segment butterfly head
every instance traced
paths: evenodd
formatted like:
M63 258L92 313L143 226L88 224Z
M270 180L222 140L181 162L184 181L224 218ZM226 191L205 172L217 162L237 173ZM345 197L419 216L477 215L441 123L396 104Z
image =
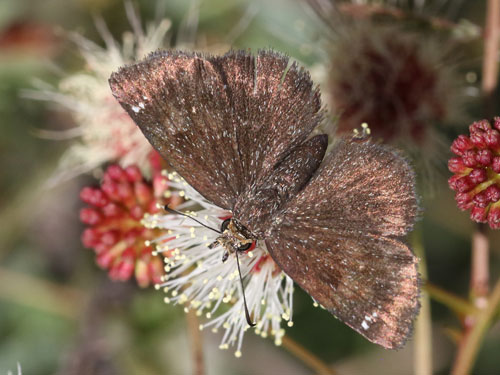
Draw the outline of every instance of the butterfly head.
M256 239L254 235L237 220L233 218L228 218L222 222L220 231L221 233L212 244L209 245L209 248L213 248L219 245L225 248L225 251L221 261L225 262L229 255L238 251L243 252L249 250Z

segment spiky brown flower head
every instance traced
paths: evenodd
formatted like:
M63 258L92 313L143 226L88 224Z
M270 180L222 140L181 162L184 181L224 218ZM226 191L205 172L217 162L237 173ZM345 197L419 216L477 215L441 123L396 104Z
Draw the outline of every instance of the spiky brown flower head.
M371 20L381 24L396 23L403 24L407 27L417 28L421 31L444 32L455 40L462 41L480 38L481 29L469 21L458 20L455 16L457 6L455 0L443 0L438 8L429 1L419 1L405 0L401 1L383 0L306 0L317 15L329 26L336 30L340 18L347 18L357 21Z
M458 207L462 210L470 210L471 220L482 223L488 223L491 228L496 229L500 228L500 117L495 117L491 122L484 120L476 122L469 126L470 136L461 135L452 143L451 150L457 156L450 159L448 163L449 170L455 174L449 179L449 187L457 192L455 197Z
M127 1L125 7L133 30L124 34L121 43L115 40L102 20L97 19L96 25L105 45L96 44L77 33L67 33L68 38L78 47L78 53L85 64L80 70L66 74L55 87L38 81L36 90L24 93L30 98L55 102L68 111L74 121L74 127L63 133L42 132L46 137L63 138L73 138L74 141L63 155L58 169L49 182L52 185L84 173L97 170L110 163L116 163L123 167L136 164L148 177L152 174L147 159L152 147L139 129L113 97L109 89L108 76L119 67L140 59L146 54L166 45L171 24L171 20L165 19L156 24L148 25L145 32L142 28L140 19L133 8L132 3Z
M443 57L435 50L437 46L414 33L398 28L375 25L370 22L345 22L332 45L332 54L328 79L328 88L332 108L339 113L338 132L349 134L362 123L368 123L375 138L380 138L386 142L406 145L420 148L435 136L433 125L449 121L453 111L454 91L449 88L451 80L450 76L453 72L443 63Z
M163 260L153 254L153 248L149 242L159 236L159 230L144 227L141 222L145 213L152 214L158 212L159 206L168 204L173 208L179 203L181 198L174 196L167 198L168 180L152 162L154 172L152 180L146 180L137 166L131 166L123 168L118 165L112 165L108 167L104 174L100 187L84 187L80 194L81 200L89 205L80 211L80 220L89 227L82 233L82 241L85 247L94 249L97 256L97 264L102 268L107 270L111 279L115 280L126 281L134 275L140 287L144 287L161 282L164 271Z

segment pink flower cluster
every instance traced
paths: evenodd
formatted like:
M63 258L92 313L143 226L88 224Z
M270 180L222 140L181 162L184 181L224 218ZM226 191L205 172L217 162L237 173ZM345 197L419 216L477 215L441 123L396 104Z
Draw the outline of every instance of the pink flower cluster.
M163 196L168 187L168 180L157 170L154 174L152 182L146 180L137 166L130 166L124 169L117 165L111 165L104 174L100 187L84 187L80 194L81 200L89 205L80 211L80 220L88 226L82 234L82 241L85 247L94 249L97 256L97 264L102 268L108 270L110 278L123 281L127 280L134 274L139 286L145 287L152 283L159 283L164 272L162 259L152 255L153 248L147 242L159 236L154 229L145 228L141 222L145 213L153 213L158 212L157 203L163 205L168 204L172 205L176 204Z
M482 223L488 223L490 227L495 229L500 228L500 117L495 117L491 123L486 120L475 122L469 127L470 136L461 135L452 143L451 150L457 156L450 159L448 163L449 170L455 174L449 180L449 187L457 192L455 198L460 209L465 210L470 210L472 220Z

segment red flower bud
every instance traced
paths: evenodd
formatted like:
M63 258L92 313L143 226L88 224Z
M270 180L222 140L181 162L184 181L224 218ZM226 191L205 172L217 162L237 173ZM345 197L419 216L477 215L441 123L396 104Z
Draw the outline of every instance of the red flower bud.
M90 248L95 247L100 241L100 236L97 230L93 228L86 228L83 232L81 238L82 242L85 247Z
M467 193L457 193L455 197L455 198L457 202L457 206L462 210L466 210L470 208L471 208L472 202L472 198L471 194Z
M484 150L479 150L476 155L476 159L478 163L484 166L487 166L491 164L493 158L493 154L491 150L487 149L482 149Z
M492 161L491 167L494 172L496 173L500 173L500 156L495 156Z
M472 200L477 207L481 207L482 208L486 207L489 203L490 202L487 195L485 191L482 192L475 195L474 196Z
M494 206L500 199L500 180L499 176L500 170L500 118L496 117L491 124L486 120L478 121L469 126L470 136L461 135L453 142L451 149L458 157L451 158L448 163L449 170L455 174L448 180L450 188L457 192L455 198L460 209L471 211L471 219L477 222L488 222L492 228L500 228L500 209Z
M462 156L464 152L474 147L474 146L468 137L464 135L460 135L457 139L454 140L451 146L451 151L457 155Z
M468 176L458 176L458 178L453 178L456 176L453 176L449 181L449 186L454 190L460 193L462 193L470 191L475 185L472 181Z
M500 133L496 130L491 130L489 131L488 131L485 137L486 144L489 148L497 150L500 148Z
M114 164L116 165L113 165L109 166L105 173L105 176L108 177L113 180L118 181L123 181L127 180L127 175L123 169L118 165Z
M474 206L471 210L471 214L470 216L472 220L478 222L483 223L488 221L486 219L487 215L487 209L483 207Z
M125 169L125 173L129 182L137 182L142 180L143 178L142 174L140 170L137 166L129 166Z
M468 167L464 165L462 158L460 157L454 157L448 160L448 167L451 172L456 173L461 173L465 172Z
M479 168L471 171L468 176L472 182L472 183L476 185L481 183L487 180L487 174L485 169L479 169Z
M499 229L500 227L500 207L494 207L490 209L488 216L488 223L492 229Z
M487 196L489 201L493 203L494 203L500 200L500 187L496 185L491 185L487 188L486 188L484 192Z
M98 224L101 220L101 216L100 212L92 208L84 208L80 210L80 220L84 223L90 225L94 225Z

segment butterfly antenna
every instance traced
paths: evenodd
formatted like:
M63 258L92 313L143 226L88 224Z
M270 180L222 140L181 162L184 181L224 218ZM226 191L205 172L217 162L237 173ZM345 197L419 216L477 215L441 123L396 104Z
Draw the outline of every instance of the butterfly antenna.
M176 210L172 209L167 205L164 207L165 211L175 214L181 215L191 219L198 223L204 227L216 232L220 234L222 232L218 230L208 226L193 217L189 215Z
M240 279L243 295L244 305L245 310L245 314L248 325L252 327L256 325L256 323L253 323L250 317L250 316L246 300L245 294L240 266L239 260L238 251L235 251L237 261L237 265Z

